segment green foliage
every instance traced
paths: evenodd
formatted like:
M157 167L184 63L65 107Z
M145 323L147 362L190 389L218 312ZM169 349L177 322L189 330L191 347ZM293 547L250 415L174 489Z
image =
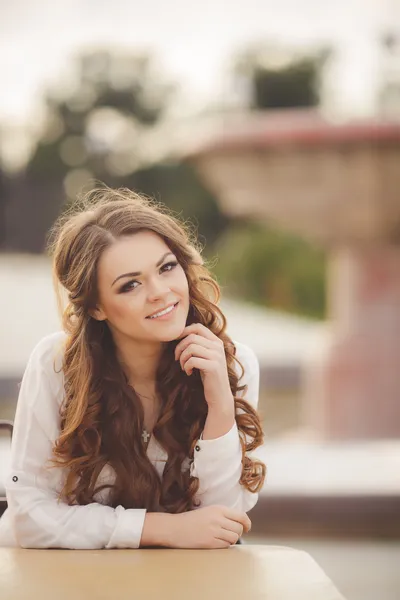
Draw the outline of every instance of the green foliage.
M325 260L323 252L298 237L257 224L238 223L230 227L220 238L214 249L219 261L214 265L214 272L225 292L236 298L249 299L254 302L268 307L318 318L325 317L325 286L324 282Z
M276 108L299 107L310 107L318 105L319 99L316 62L309 60L301 60L279 70L257 67L255 68L253 78L254 91L253 108Z
M77 168L85 170L93 179L108 180L121 175L118 169L118 162L124 165L123 174L133 172L143 158L140 141L141 134L156 124L163 116L174 94L174 85L159 76L151 57L98 50L77 55L75 62L77 80L75 84L57 95L52 91L48 92L46 100L46 121L44 130L26 170L27 174L37 180L42 178L59 179L61 183L68 173ZM73 140L74 147L81 146L80 156L67 148L65 143Z
M132 187L137 191L144 193L161 201L178 214L184 220L189 219L196 227L199 239L204 246L206 253L211 248L220 235L225 229L230 220L223 215L215 198L204 186L191 166L187 163L161 163L136 172L126 181L127 187Z
M330 50L322 49L310 55L300 55L289 49L281 49L280 53L276 48L260 46L248 49L237 57L234 72L239 76L245 76L249 81L251 92L250 107L254 109L299 108L317 106L320 102L321 76L327 60L331 54Z

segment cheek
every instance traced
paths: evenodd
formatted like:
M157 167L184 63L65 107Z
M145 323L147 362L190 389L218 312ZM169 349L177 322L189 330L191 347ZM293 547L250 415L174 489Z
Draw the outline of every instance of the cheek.
M128 316L131 320L135 313L135 312L139 312L133 300L127 296L116 299L109 303L108 310L108 316L110 321L119 322L125 320Z
M178 274L177 272L176 285L176 286L181 294L182 296L188 295L189 288L187 279L184 271L182 268Z

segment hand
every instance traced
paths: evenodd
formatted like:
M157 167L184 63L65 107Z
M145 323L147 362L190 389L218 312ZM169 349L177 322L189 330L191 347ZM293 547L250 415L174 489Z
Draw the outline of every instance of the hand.
M171 515L169 535L168 536L168 546L172 548L191 549L211 549L226 548L235 544L244 532L247 533L251 527L251 522L246 513L223 506L214 505L183 513Z
M203 384L205 397L208 406L214 406L229 405L233 404L233 398L230 387L225 354L224 343L213 333L206 327L200 323L196 323L187 326L179 337L186 337L175 347L175 359L180 361L181 367L188 375L192 374L194 368L199 368Z

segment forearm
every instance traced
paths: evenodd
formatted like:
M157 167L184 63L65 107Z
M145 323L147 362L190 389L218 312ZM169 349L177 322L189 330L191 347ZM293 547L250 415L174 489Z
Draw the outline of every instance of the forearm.
M191 476L199 478L199 487L197 493L197 498L203 507L218 504L237 508L241 505L241 496L245 490L239 483L242 470L242 450L238 431L235 420L233 398L231 403L227 403L218 409L213 407L209 409L202 436L197 442L194 453L194 457L191 467Z
M205 424L202 437L203 440L212 440L221 437L230 431L235 421L235 407L233 398L232 398L217 406L209 406L208 413Z

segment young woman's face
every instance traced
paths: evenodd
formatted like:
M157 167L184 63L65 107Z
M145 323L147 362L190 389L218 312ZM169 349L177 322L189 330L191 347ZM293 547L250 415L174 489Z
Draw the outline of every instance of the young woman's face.
M98 284L99 302L95 317L101 319L107 319L110 328L135 340L164 342L176 339L185 327L190 304L187 278L183 269L162 238L150 231L141 231L135 234L121 238L105 250L98 263ZM150 316L176 304L172 311L162 316L150 318Z

